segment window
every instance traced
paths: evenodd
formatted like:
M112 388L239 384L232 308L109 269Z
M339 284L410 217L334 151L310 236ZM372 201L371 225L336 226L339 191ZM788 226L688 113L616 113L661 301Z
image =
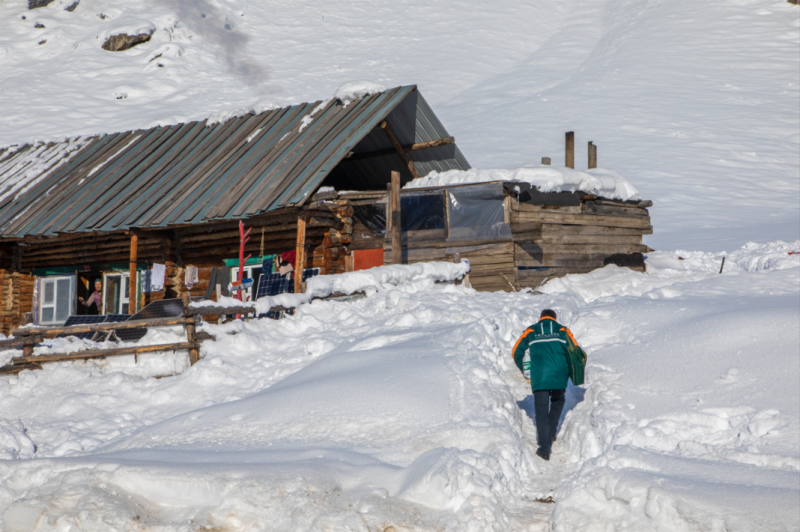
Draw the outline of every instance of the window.
M379 203L370 204L356 205L353 206L355 218L359 221L375 236L381 236L385 235L386 229L386 205Z
M246 296L242 299L245 301L253 301L253 295L258 293L257 290L261 274L263 271L262 265L251 265L244 267L244 279L253 279L253 283L252 287L245 290ZM238 271L239 273L239 267L231 267L230 271L231 273L231 281L235 280L239 280ZM230 297L236 297L236 293L232 293Z
M103 314L129 314L129 293L130 288L129 279L129 273L105 274Z
M444 199L442 193L438 191L434 193L406 194L401 195L401 232L437 229L444 229L445 225L445 208Z
M39 299L40 299L39 323L43 325L48 324L57 324L64 323L72 313L73 301L73 279L70 275L61 277L48 277L40 279Z

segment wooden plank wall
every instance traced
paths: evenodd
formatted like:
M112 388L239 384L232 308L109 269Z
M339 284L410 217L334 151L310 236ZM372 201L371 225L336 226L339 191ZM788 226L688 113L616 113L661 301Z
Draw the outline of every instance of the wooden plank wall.
M446 242L445 229L422 231L410 231L402 234L403 242L402 264L436 261L452 261L456 253L452 250L459 250L458 255L469 260L471 265L470 282L475 289L483 291L510 290L508 283L500 276L501 272L512 284L514 280L514 243L507 241L494 242L488 241ZM384 264L391 264L392 236L387 235L384 247Z
M457 242L447 242L445 230L413 231L402 234L403 264L432 261L452 261L457 250L460 257L468 259L471 265L470 282L477 290L488 291L519 289L526 287L537 288L544 280L572 273L585 273L604 266L608 256L621 254L644 253L650 249L641 243L643 234L653 234L648 211L636 204L595 198L584 199L579 206L561 207L519 203L509 197L506 204L512 235L511 240ZM384 265L391 262L392 238L388 234L384 241ZM360 248L375 247L376 243L356 238L355 244Z
M525 204L510 200L510 220L515 242L514 246L515 282L520 287L527 286L535 288L546 279L558 277L571 273L585 273L604 266L608 256L619 254L646 253L650 249L642 243L642 235L653 233L647 208L640 208L635 204L594 198L582 201L580 206L562 207ZM643 266L632 268L642 270Z

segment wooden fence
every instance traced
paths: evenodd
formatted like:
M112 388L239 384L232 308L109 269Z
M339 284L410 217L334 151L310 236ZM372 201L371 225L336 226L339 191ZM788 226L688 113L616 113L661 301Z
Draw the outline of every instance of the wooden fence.
M183 316L178 317L132 320L121 322L49 327L26 327L14 329L12 333L14 337L7 340L0 340L0 350L22 346L22 356L13 357L10 364L0 367L0 375L18 373L26 369L42 369L41 363L75 360L84 360L114 356L133 355L138 363L138 354L180 350L185 349L189 351L189 360L193 366L199 359L199 348L202 341L213 338L210 334L196 331L196 325L201 321L203 316L220 316L233 315L242 316L246 320L257 313L255 306L208 306L196 307L190 306L191 298L186 293L183 298ZM183 325L187 340L183 342L145 346L118 347L86 349L71 353L57 353L34 355L34 347L45 339L84 333L107 333L108 337L114 331L144 328L174 326ZM361 291L348 294L336 292L327 296L313 299L324 300L365 297L366 293ZM296 307L272 306L268 312L278 312L292 310ZM452 281L436 282L436 284L462 284L463 279Z
M200 342L212 338L208 333L196 332L196 326L205 315L237 314L242 315L255 314L255 307L189 307L190 299L187 294L183 299L183 316L178 317L132 320L122 322L49 327L29 327L19 328L12 331L14 338L0 341L0 350L22 346L22 356L13 357L10 364L0 367L0 374L11 374L18 373L26 369L41 369L41 364L48 362L102 358L113 356L133 355L138 363L138 354L180 350L185 349L189 351L190 364L198 362ZM57 353L33 355L34 347L45 339L84 333L106 333L110 335L113 331L172 326L183 325L187 340L182 342L144 346L116 347L86 349L71 353Z
M188 294L183 297L183 316L177 317L136 320L130 320L123 322L47 327L29 327L17 328L12 331L13 338L0 341L0 350L11 348L22 347L22 356L13 357L10 364L0 367L0 375L18 373L26 369L42 369L42 363L75 360L84 360L114 356L133 355L138 363L138 354L180 350L185 349L189 351L189 360L193 366L199 359L199 348L202 341L213 338L207 333L195 331L197 324L201 321L203 316L217 316L232 315L243 316L246 320L257 313L255 306L211 306L191 307ZM57 353L34 355L34 347L45 339L52 339L57 337L87 333L106 333L110 335L113 331L172 326L183 325L187 341L182 342L144 346L116 347L86 349L71 353ZM334 293L327 297L314 299L334 299L346 297L364 297L363 291L351 294ZM290 311L295 307L273 306L269 312Z

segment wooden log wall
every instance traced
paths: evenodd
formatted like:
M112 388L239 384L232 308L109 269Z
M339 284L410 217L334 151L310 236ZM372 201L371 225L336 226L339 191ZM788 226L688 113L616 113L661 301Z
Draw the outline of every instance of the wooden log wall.
M0 243L0 330L6 332L22 324L22 314L31 311L34 277L29 273L34 267L75 266L115 263L129 264L131 233L120 231L116 233L65 234L45 237L26 237L19 246L13 242ZM225 265L221 259L239 256L238 220L171 229L135 230L138 237L138 260L149 265L155 263L166 264L167 268L164 291L140 294L139 306L161 299L179 297L185 293L196 296L205 294L212 267ZM302 209L308 220L306 239L309 249L319 249L319 261L308 252L306 267L319 262L325 273L340 273L345 271L349 245L352 241L352 208L346 200L329 202L317 202ZM245 247L245 254L259 255L261 251L261 232L264 232L264 254L282 253L296 248L297 221L301 208L293 207L248 219L246 225L253 228L253 236ZM189 291L185 284L185 264L199 267L199 281Z
M0 331L7 336L12 329L22 324L22 318L24 314L32 311L32 307L35 278L29 273L12 272L6 269L0 269Z
M220 260L202 265L191 264L198 268L198 281L189 289L185 283L185 272L186 268L180 266L173 262L167 262L166 267L166 273L165 286L169 298L179 298L188 293L191 297L204 296L208 287L212 271L214 266L220 267L224 267L224 261Z
M328 229L319 245L313 247L312 252L307 254L305 267L319 268L322 275L342 273L346 272L346 257L350 256L349 247L353 241L353 209L348 200L336 200L338 201L322 202L310 205L314 208L327 208L336 218L338 224ZM313 222L309 221L309 228Z
M205 261L209 258L238 256L238 221L204 224L170 230L138 230L138 259L143 262L165 263L169 261L186 264ZM128 263L130 250L130 235L121 231L116 233L94 234L67 234L50 237L31 237L24 240L26 247L21 259L21 270L58 265L78 265L96 263ZM253 236L245 248L246 254L259 254L261 242L260 234L263 227L265 236L264 254L278 253L294 249L296 242L297 220L300 209L292 208L249 219L245 224L253 229ZM305 210L310 219L306 238L315 245L319 245L330 228L342 226L342 221L330 210L318 206Z

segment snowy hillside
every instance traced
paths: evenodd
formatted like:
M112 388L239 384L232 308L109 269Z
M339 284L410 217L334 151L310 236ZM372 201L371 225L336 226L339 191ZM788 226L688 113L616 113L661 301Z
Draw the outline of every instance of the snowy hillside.
M651 254L647 274L612 266L548 283L544 295L475 292L455 285L435 285L425 275L398 285L386 283L365 300L306 304L294 318L203 326L219 339L203 343L201 363L186 369L185 356L141 355L139 359L60 363L0 380L0 507L4 532L73 530L254 531L269 530L416 531L663 530L796 530L800 522L800 399L797 394L800 309L800 261L800 242L749 246L727 255L726 272L719 276L719 258L699 251ZM550 463L536 458L530 389L509 356L516 337L547 307L554 308L590 354L587 386L568 390L567 413ZM165 331L157 341L176 341Z
M800 9L782 0L693 1L603 0L452 2L439 6L424 2L322 2L143 0L133 3L83 0L70 12L75 0L55 0L45 7L28 10L26 0L0 1L0 146L72 134L117 131L204 118L216 111L254 105L277 106L329 97L342 82L367 78L388 87L416 83L475 168L517 168L549 155L557 165L563 161L563 132L576 130L577 169L586 169L586 141L599 144L599 166L620 172L656 207L651 210L656 233L645 240L654 249L730 249L751 241L791 240L800 237L800 66ZM107 37L122 32L152 34L150 41L120 53L100 48Z

